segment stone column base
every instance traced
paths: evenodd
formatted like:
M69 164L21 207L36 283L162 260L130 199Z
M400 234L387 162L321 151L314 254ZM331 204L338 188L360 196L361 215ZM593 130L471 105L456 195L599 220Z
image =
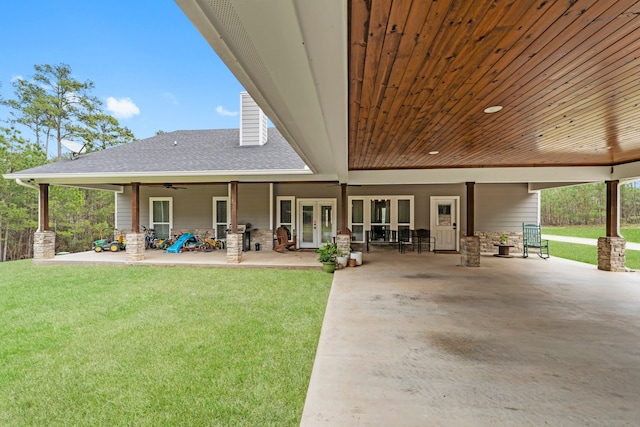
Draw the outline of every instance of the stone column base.
M226 262L229 263L238 263L242 262L243 234L238 234L228 233L226 239L226 251L227 249Z
M626 253L625 255L626 239L619 237L600 237L598 240L598 269L606 271L617 272L626 272Z
M132 261L131 262L141 261L145 259L145 233L127 233L125 237L126 243L126 262Z
M33 257L34 261L48 259L53 259L55 256L55 232L51 231L37 231L34 235L34 246L33 244L34 255Z
M466 267L480 267L480 238L477 236L465 236L460 239L461 261L461 266Z
M338 234L336 237L336 243L339 255L341 253L347 255L351 252L350 243L351 245L351 236L350 236L346 234Z

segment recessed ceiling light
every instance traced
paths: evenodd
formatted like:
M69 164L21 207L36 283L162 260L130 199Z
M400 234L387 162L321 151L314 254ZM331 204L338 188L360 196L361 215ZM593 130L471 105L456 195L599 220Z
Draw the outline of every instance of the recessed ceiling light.
M484 112L487 113L494 113L499 111L503 109L503 107L498 105L494 106L491 106L484 109Z
M439 154L439 151L431 151L427 153L430 155L434 155Z

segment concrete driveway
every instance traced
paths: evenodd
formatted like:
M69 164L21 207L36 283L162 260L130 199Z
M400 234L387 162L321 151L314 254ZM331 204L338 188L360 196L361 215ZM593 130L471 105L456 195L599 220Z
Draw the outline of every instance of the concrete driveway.
M459 268L460 255L365 253L363 266L336 271L301 424L305 426L536 426L617 426L638 425L640 418L640 275L636 273L607 273L593 266L560 259L481 257L481 268Z

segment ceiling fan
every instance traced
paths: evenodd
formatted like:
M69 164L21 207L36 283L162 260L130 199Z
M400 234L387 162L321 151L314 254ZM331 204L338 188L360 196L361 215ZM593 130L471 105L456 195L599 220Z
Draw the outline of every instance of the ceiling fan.
M175 186L173 184L169 183L165 183L164 185L163 183L163 187L167 189L179 190L182 189L187 189L187 187Z

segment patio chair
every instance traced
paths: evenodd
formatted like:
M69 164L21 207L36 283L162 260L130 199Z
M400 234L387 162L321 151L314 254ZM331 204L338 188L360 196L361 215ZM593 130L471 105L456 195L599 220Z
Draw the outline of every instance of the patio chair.
M527 258L529 253L529 249L537 249L537 253L539 257L546 259L550 257L549 251L548 240L542 239L541 236L541 229L540 224L523 224L523 257Z
M431 250L431 241L433 241L433 247L435 253L435 238L430 235L430 229L418 229L414 231L413 238L418 249L418 253L421 253L423 245L426 245L428 253Z
M283 253L285 252L285 249L295 251L297 243L295 233L292 237L292 240L289 240L289 234L284 227L279 227L276 231L277 244L274 246L273 250Z
M400 253L404 253L407 246L411 246L411 250L414 251L415 240L410 239L414 235L414 231L409 229L399 229L398 232L398 248Z

